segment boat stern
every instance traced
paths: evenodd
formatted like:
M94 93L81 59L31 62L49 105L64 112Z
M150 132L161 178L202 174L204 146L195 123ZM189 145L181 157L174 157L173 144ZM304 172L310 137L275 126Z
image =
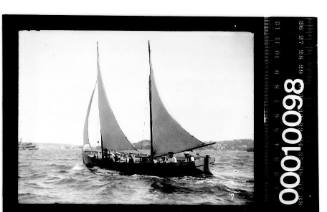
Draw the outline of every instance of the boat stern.
M208 155L206 155L206 156L197 160L195 160L195 164L196 168L200 170L203 173L207 175L213 175L210 169L210 165L214 163L215 159L216 158L213 158Z

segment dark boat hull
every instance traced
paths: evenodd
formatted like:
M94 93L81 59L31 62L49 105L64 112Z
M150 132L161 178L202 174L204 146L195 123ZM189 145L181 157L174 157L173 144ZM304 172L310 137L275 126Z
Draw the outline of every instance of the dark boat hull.
M193 162L193 163L189 162L167 163L162 163L142 162L138 163L116 162L111 161L108 159L99 159L95 158L83 153L83 162L88 168L95 167L95 166L100 168L119 171L123 174L138 174L142 175L165 176L195 176L208 175L208 176L212 175L209 168L210 162L209 158L203 158L202 160Z

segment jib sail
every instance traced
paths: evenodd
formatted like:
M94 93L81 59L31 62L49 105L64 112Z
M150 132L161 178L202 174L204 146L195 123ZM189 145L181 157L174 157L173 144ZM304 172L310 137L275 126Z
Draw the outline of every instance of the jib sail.
M91 95L88 106L85 120L84 124L83 137L83 145L90 144L89 142L88 127L89 116L92 102L96 86L95 88L94 86L94 88Z

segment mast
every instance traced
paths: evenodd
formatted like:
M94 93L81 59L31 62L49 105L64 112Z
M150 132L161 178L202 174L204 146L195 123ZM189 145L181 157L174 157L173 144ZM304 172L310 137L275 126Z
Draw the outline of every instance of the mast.
M103 160L103 144L102 133L101 135L101 156Z
M97 43L97 69L99 73L100 68L99 61L99 53L98 40ZM101 156L103 160L103 142L101 130L100 128L101 142L100 140L101 144ZM101 124L100 127L101 129Z
M152 123L152 102L151 85L151 77L152 71L151 56L150 41L148 41L148 45L149 59L150 74L149 75L149 95L150 111L150 138L151 154L150 152L151 157L152 159L154 154L153 149L153 140Z

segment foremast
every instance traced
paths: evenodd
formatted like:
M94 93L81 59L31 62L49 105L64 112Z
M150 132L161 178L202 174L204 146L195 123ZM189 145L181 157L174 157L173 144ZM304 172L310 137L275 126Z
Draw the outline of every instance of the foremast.
M154 155L153 146L153 136L152 119L152 101L151 84L151 77L152 71L151 54L150 41L148 41L148 45L149 61L150 72L149 77L149 95L150 111L150 143L151 149L150 156L152 160Z

